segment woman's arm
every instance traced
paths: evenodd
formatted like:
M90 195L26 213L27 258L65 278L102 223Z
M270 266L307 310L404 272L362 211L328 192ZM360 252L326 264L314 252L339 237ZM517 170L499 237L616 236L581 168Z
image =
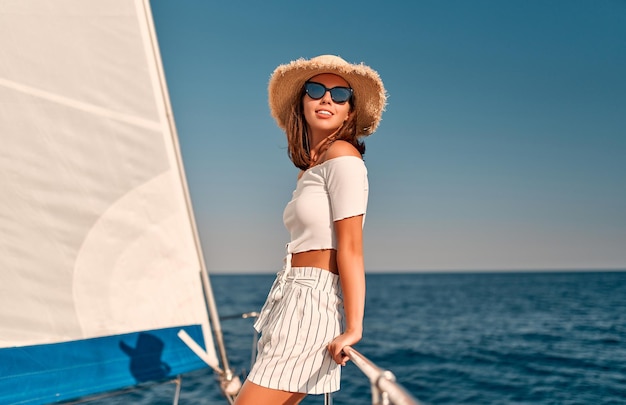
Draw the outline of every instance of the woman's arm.
M346 321L346 331L337 337L329 344L328 348L333 358L338 364L345 365L348 357L342 353L343 347L355 344L361 340L363 329L363 321L365 301L365 279L362 240L363 214L334 222L337 241L337 262L342 290Z

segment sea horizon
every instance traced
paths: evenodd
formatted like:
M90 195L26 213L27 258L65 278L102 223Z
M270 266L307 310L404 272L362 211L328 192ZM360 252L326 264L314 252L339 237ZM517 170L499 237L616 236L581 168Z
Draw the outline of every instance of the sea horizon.
M433 270L425 269L409 270L411 269L389 270L366 269L366 275L373 274L484 274L504 274L509 273L513 274L522 273L585 273L622 272L626 272L626 268L608 268L562 268L526 269L522 268L502 269L451 269L441 270L437 269ZM239 271L227 271L211 269L209 267L208 271L210 276L229 275L268 275L275 274L279 270Z

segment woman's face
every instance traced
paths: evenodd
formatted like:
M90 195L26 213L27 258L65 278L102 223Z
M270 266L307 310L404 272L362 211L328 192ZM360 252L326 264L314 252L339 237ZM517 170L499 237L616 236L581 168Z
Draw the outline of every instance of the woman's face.
M337 103L332 100L330 92L326 91L323 97L319 99L313 99L305 93L302 101L304 114L305 119L311 131L315 132L319 131L328 135L336 131L348 118L351 110L350 102ZM349 84L341 77L334 74L318 74L307 81L319 83L330 89L337 87L349 87Z

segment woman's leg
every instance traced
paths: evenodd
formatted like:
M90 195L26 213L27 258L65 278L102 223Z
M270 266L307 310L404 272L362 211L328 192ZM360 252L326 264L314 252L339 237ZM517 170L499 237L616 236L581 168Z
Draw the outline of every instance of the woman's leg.
M246 380L243 385L235 401L235 405L295 405L300 403L300 401L307 395L304 393L295 393L267 388L258 385Z

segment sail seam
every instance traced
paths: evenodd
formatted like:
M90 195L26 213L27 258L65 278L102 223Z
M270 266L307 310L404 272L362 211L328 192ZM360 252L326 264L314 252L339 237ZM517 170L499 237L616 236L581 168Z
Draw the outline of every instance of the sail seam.
M40 98L69 107L122 122L139 127L156 131L161 131L162 127L160 122L150 120L131 115L121 113L114 111L88 103L62 96L29 86L18 83L4 78L0 78L0 86L24 93L36 97Z

